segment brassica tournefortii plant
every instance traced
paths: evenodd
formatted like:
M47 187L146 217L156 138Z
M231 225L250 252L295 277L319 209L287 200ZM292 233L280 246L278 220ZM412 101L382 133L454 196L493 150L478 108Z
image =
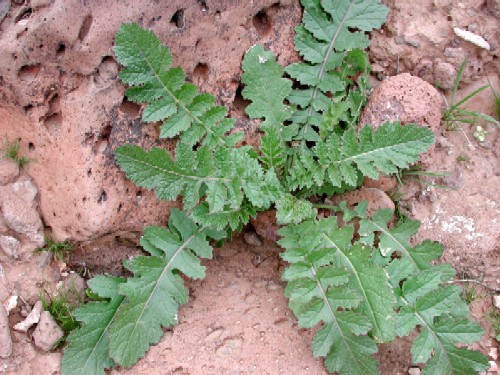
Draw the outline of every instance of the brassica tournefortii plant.
M431 130L412 124L386 123L375 129L367 125L356 129L361 110L367 100L369 64L365 50L369 43L367 32L382 26L389 10L377 0L302 0L304 11L302 23L296 28L295 45L303 61L282 68L272 53L257 45L248 50L242 62L243 97L251 102L245 110L250 118L261 119L259 127L262 135L260 148L238 146L243 134L234 130L235 120L227 117L227 109L189 82L181 68L173 67L170 51L153 33L133 24L123 24L116 36L114 53L122 67L119 77L128 88L125 95L133 102L144 104L142 121L162 123L159 137L178 140L173 155L163 149L124 145L116 149L116 161L127 177L140 187L154 190L159 200L182 200L182 209L171 209L167 228L147 227L140 243L148 254L124 262L132 277L95 276L88 285L100 299L86 303L74 315L83 325L69 335L62 363L62 374L101 374L112 366L132 367L162 335L162 328L176 325L179 306L187 302L190 295L180 274L197 280L206 276L200 258L211 258L213 240L219 241L240 230L259 211L276 209L283 259L289 264L282 276L286 283L285 294L301 328L319 327L311 345L314 356L323 357L328 372L357 375L378 374L377 344L390 342L418 330L411 352L414 363L423 365L425 374L469 374L488 369L487 357L464 346L480 339L483 329L470 319L467 304L461 299L459 287L450 284L455 272L450 265L434 263L444 250L440 244L429 240L410 246L410 238L417 232L420 222L408 220L392 225L393 211L380 210L370 217L366 213L366 202L349 209L345 203L327 208L323 198L360 187L364 176L376 179L382 174L393 174L415 162L435 142ZM318 219L318 209L326 208L336 215ZM336 221L342 215L342 226Z

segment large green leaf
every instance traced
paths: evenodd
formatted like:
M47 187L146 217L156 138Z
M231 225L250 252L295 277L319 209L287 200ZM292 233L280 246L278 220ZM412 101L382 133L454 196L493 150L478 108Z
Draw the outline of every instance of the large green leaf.
M61 366L61 371L63 375L105 375L105 369L113 367L115 364L108 354L109 337L110 327L115 320L118 311L123 302L124 297L118 293L119 286L124 282L125 279L108 276L97 276L88 281L89 288L100 297L106 299L101 301L88 303L77 309L74 313L75 318L83 323L83 327L71 332L67 339L68 346L65 348Z
M169 224L169 230L156 227L146 228L142 241L146 250L154 248L151 256L139 256L128 261L124 264L135 275L119 286L119 291L126 299L118 312L110 329L109 355L118 364L125 367L129 367L136 363L138 359L142 357L151 344L157 343L163 334L162 327L168 327L174 325L177 321L178 306L188 301L188 291L179 272L191 278L203 278L205 274L205 267L200 264L199 258L212 258L212 249L207 240L207 234L204 228L198 226L183 213L176 209L172 209Z
M323 113L327 110L331 102L330 97L337 97L337 104L342 98L350 97L346 90L351 90L351 83L357 73L367 73L369 64L358 65L358 69L349 72L349 67L353 67L353 62L349 55L353 50L363 50L369 45L369 39L364 32L379 28L385 21L389 9L377 0L366 0L362 1L346 0L301 0L304 10L303 23L296 28L295 47L305 61L288 66L285 70L290 76L298 81L302 87L295 88L289 98L290 102L298 105L299 109L293 118L294 122L301 125L300 139L316 142L318 138L316 129L321 126ZM346 58L352 61L345 62ZM357 111L352 107L353 112Z
M375 342L366 334L375 327L379 339L388 335L380 331L389 330L389 335L394 334L394 313L392 307L395 301L388 286L388 281L382 270L369 263L369 252L360 246L352 246L353 229L349 227L337 228L336 217L319 220L309 220L297 225L288 225L278 232L283 237L278 243L287 250L282 254L282 258L291 264L283 273L283 277L288 283L285 293L301 327L312 328L323 321L323 328L317 332L313 340L313 353L317 356L324 356L327 369L332 372L337 371L341 374L378 374L376 361L371 355L378 351Z
M226 118L227 108L215 105L214 97L206 93L198 94L196 86L190 83L186 82L184 72L179 68L171 68L171 57L169 49L163 46L161 40L150 31L146 30L135 24L123 24L116 35L114 51L118 61L123 67L119 74L120 79L129 86L126 94L129 99L135 102L148 104L142 112L142 119L146 122L152 122L163 121L160 132L160 136L166 138L173 138L180 135L181 140L191 145L200 142L211 147L222 146L232 147L242 138L242 132L225 136L234 126L235 120Z
M295 165L291 171L288 183L291 190L302 188L309 188L315 185L320 186L326 182L330 183L334 186L340 186L344 183L355 187L358 177L358 170L364 175L374 179L378 178L380 172L389 173L395 173L398 169L407 167L418 160L420 153L427 151L434 141L434 137L431 130L419 127L415 124L403 126L398 123L386 123L376 129L366 126L360 129L358 136L353 128L348 129L342 136L332 133L324 142L320 141L314 146L312 155L307 153L301 154Z

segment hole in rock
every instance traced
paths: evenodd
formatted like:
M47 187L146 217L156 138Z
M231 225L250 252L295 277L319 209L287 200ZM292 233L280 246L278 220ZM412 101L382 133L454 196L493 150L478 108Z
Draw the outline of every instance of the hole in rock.
M105 190L102 190L100 195L97 201L97 203L101 204L102 203L106 201L107 199L107 194Z
M137 191L136 193L136 197L137 199L141 199L143 195L142 192L143 191Z
M18 73L19 78L23 81L27 81L29 82L34 81L37 77L39 73L41 68L41 64L36 64L32 65L26 65L22 67L21 68Z
M207 64L205 63L198 63L194 69L192 73L192 81L198 86L202 84L207 80L209 72L209 68Z
M252 22L253 25L259 37L263 37L269 34L270 33L272 28L271 21L265 10L261 10L253 17Z
M137 104L127 100L128 99L124 98L119 108L119 111L124 114L131 119L132 119L136 118L139 114L140 110L140 106Z
M56 130L60 128L62 124L63 120L61 113L57 113L49 116L44 120L44 126L49 130Z
M178 28L183 28L184 26L184 9L180 9L175 12L170 21L170 23L174 25Z
M65 52L66 48L65 44L63 43L59 43L59 44L56 51L56 55L59 56L63 56Z
M249 100L244 99L242 95L243 85L239 84L235 94L235 97L233 101L233 110L239 113L243 116L244 116L246 107L251 103Z
M59 95L56 94L50 99L49 104L49 113L52 114L61 112L61 106L60 99Z
M206 0L197 0L197 2L200 6L201 7L201 11L203 14L207 14L209 10L209 8L206 3Z
M92 169L91 168L87 170L87 177L90 177L92 174Z
M31 142L29 142L28 145L28 150L31 152L35 151L35 145Z
M91 15L87 15L84 19L81 26L79 31L78 38L81 41L83 41L86 37L89 31L93 21L93 17Z

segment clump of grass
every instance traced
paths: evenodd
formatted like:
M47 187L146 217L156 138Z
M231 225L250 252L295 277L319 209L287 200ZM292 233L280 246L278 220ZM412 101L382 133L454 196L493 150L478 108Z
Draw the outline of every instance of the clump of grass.
M64 262L68 259L69 253L74 249L74 245L67 241L56 241L49 237L46 241L45 246L36 249L35 252L50 252L55 260L59 262Z
M459 162L466 162L470 161L470 157L468 155L464 154L461 154L457 156L456 161Z
M27 156L21 155L20 150L20 144L19 140L11 141L4 139L2 149L2 158L7 159L11 159L21 167L26 165L31 161Z
M465 283L463 287L462 293L462 297L469 306L472 302L473 302L478 298L477 289L477 284L475 284Z
M477 111L468 110L463 107L464 104L479 93L491 86L491 84L482 86L463 98L459 101L455 103L455 97L467 63L464 59L459 69L455 80L450 102L447 109L443 114L443 119L448 130L452 130L461 129L461 124L468 124L472 125L481 121L494 124L500 127L500 123L495 118ZM495 95L496 99L495 101L496 105L497 117L500 109L499 97Z

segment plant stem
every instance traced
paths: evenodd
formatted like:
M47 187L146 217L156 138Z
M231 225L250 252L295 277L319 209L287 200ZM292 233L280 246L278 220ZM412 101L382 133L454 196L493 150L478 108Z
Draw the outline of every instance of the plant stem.
M324 209L330 210L332 211L336 211L336 206L327 204L312 203L313 208Z

